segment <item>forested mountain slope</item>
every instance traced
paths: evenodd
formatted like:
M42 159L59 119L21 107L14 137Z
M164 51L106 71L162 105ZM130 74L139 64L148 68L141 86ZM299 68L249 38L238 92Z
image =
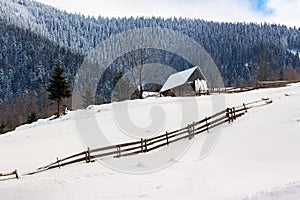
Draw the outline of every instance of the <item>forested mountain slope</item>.
M295 27L287 27L283 25L246 23L228 23L210 22L199 19L173 18L166 19L158 17L146 18L142 17L118 18L91 17L68 13L34 1L24 0L0 0L0 103L14 98L23 94L27 91L37 91L48 85L48 78L52 71L55 60L59 55L66 70L71 85L77 70L86 55L103 41L109 37L127 30L144 27L158 27L171 29L188 36L201 44L214 60L222 74L225 85L230 86L253 83L254 81L264 79L268 80L281 78L282 71L287 68L300 69L300 29ZM177 70L182 70L193 66L169 52L160 52L157 57L148 62L159 62L173 67ZM119 60L111 66L112 72L125 73ZM98 83L101 90L108 96L113 84ZM114 82L117 76L105 77L109 81Z

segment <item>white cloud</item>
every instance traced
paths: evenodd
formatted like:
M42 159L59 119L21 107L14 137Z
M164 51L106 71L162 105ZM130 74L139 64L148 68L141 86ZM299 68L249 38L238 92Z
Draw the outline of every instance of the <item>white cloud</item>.
M266 19L269 21L284 24L291 26L296 26L300 27L300 0L268 0L267 7L273 10L273 14Z
M181 17L198 18L217 21L229 21L236 22L247 21L260 22L265 21L284 24L291 26L300 26L300 0L267 0L266 7L274 11L268 15L262 11L254 10L250 0L150 0L72 0L37 0L39 1L74 13L74 12L87 15L116 17L143 16Z

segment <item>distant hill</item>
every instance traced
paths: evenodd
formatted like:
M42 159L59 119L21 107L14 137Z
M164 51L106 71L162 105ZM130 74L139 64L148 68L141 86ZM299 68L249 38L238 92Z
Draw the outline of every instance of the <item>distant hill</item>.
M165 19L159 17L145 18L119 18L87 17L58 10L34 1L24 0L9 0L0 2L0 102L7 100L22 94L27 90L36 90L46 85L57 55L60 54L63 64L66 69L71 85L75 74L85 55L93 48L109 37L126 30L142 27L157 27L168 28L187 35L203 46L211 55L220 70L226 85L231 86L251 83L260 78L259 73L266 64L271 65L272 75L266 79L278 78L281 70L288 67L300 69L300 61L299 57L300 47L300 29L287 27L282 25L267 24L225 23L210 22L198 19L171 18ZM167 62L168 66L174 66L178 71L192 66L174 55L164 52L155 61ZM111 84L103 84L102 91L109 91ZM117 61L112 69L120 68Z

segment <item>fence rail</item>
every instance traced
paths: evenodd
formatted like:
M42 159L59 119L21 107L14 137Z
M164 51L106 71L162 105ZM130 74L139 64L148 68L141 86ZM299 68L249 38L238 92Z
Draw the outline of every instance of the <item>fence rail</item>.
M239 87L223 88L212 88L210 91L210 93L236 93L245 92L258 89L261 88L270 88L279 87L283 87L287 85L292 83L296 83L300 82L300 80L286 80L281 81L257 81L256 83L248 85L244 85Z
M188 139L190 140L195 137L195 136L204 132L208 132L211 129L221 125L225 123L230 123L242 116L251 108L260 104L267 104L272 102L267 98L241 105L236 107L228 108L210 116L206 117L199 121L193 122L184 127L180 129L169 132L166 132L157 136L149 138L141 138L140 140L132 142L124 143L93 149L88 148L87 150L61 159L57 159L53 162L47 165L40 167L36 170L22 175L22 176L31 175L55 168L60 168L64 166L82 162L86 162L88 163L94 161L99 158L108 157L110 156L116 158L134 155L142 153L146 153L171 144L184 139ZM0 177L9 177L20 178L16 169L14 172L8 173L0 173Z
M20 178L20 174L18 173L17 169L11 172L5 173L0 173L0 177L5 177L5 180L14 179L15 178L19 179Z

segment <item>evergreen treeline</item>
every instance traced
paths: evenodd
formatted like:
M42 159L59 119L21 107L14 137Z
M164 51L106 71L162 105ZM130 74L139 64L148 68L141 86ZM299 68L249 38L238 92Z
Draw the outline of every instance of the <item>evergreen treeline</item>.
M83 60L83 56L64 47L60 47L48 39L41 36L27 29L23 29L15 26L4 23L0 19L0 99L0 103L4 101L23 94L27 91L35 91L48 85L48 79L55 65L56 58L60 55L62 62L66 69L69 78L69 82L73 82L72 81L77 69Z
M300 47L300 29L295 27L290 28L283 25L246 23L226 23L210 22L198 19L172 18L165 19L158 17L146 18L142 17L134 18L122 18L86 17L81 15L68 13L34 1L24 0L9 0L0 2L0 102L4 103L13 98L24 95L28 91L36 93L48 85L48 80L55 65L55 60L59 55L71 85L78 68L89 51L111 36L130 29L145 27L158 27L171 29L187 35L203 46L211 55L221 72L224 81L227 86L233 86L249 84L259 79L279 79L284 69L300 69L300 61L299 57ZM128 68L121 57L113 63L99 84L98 91L106 96L104 101L109 101L110 91L116 81ZM157 62L172 66L177 70L188 69L191 65L179 57L168 52L159 52L158 56L147 61L150 62ZM149 54L153 50L147 50Z

